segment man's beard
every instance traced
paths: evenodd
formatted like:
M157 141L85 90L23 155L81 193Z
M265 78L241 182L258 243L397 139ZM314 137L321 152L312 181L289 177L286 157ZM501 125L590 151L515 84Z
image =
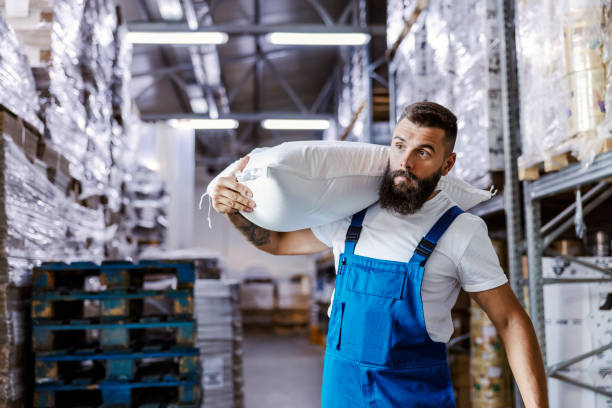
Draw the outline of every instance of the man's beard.
M421 208L434 191L441 177L442 167L429 178L420 180L413 174L408 171L402 170L396 170L392 172L388 163L379 191L379 199L382 208L393 210L403 215L413 214ZM407 180L411 180L412 186L408 186L408 182L404 181L396 185L394 179L398 176L404 176Z

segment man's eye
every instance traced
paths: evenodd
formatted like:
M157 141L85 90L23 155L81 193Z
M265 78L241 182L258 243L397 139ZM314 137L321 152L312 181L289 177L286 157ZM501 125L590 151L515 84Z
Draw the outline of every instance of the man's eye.
M399 144L394 145L396 146L396 148L401 150L403 147L403 145Z
M421 150L418 151L418 153L420 156L424 156L425 157L429 155L430 154L426 151L421 149Z

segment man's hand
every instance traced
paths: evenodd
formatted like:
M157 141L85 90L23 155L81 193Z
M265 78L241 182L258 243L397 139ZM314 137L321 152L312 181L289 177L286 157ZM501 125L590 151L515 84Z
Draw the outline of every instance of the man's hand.
M250 157L246 156L240 160L236 169L230 176L219 178L217 185L213 188L210 196L215 210L220 213L225 215L228 219L249 242L262 251L277 255L313 254L327 249L327 246L318 240L310 229L287 232L278 232L259 227L241 215L238 211L252 212L255 205L252 192L245 186L239 183L236 177L237 172L243 171Z
M256 202L252 201L253 194L247 187L239 183L237 179L236 174L242 171L248 163L249 157L246 156L240 160L235 171L231 173L228 177L220 177L216 185L212 190L211 197L213 207L218 213L225 214L232 214L239 211L252 212Z

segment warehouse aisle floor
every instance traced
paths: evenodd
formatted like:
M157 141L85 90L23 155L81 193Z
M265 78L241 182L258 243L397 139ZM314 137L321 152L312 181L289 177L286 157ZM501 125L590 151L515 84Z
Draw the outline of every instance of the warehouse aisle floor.
M269 332L259 331L253 332L249 331L245 333L243 368L245 381L245 402L246 408L319 408L321 404L320 395L321 380L324 352L322 347L313 345L308 340L307 336L280 336Z

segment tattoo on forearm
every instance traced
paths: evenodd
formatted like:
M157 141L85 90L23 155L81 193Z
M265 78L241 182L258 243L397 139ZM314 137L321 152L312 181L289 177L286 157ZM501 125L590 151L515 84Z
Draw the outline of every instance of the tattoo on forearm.
M239 213L229 215L230 220L242 234L246 239L258 247L266 245L270 242L270 231L254 224L245 218Z

